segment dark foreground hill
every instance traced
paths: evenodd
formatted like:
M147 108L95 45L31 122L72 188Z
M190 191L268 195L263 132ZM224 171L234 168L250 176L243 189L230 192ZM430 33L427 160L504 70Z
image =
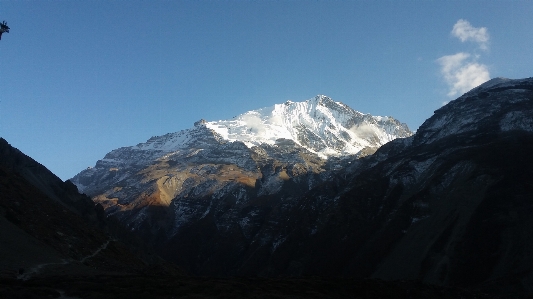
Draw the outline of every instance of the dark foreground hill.
M0 277L7 279L30 280L36 277L67 275L139 274L149 272L155 267L159 271L171 273L176 272L173 267L157 266L161 260L144 252L140 248L132 247L132 243L125 243L118 240L116 235L121 229L105 219L102 208L94 203L86 196L77 192L77 188L69 181L63 182L43 166L10 145L0 137Z
M145 266L143 262L135 256L121 244L102 231L106 224L101 210L87 197L78 193L76 187L69 182L63 182L44 167L8 144L4 139L0 139L0 235L1 275L9 277L16 275L25 279L43 272L88 273L111 270L119 272L138 270Z

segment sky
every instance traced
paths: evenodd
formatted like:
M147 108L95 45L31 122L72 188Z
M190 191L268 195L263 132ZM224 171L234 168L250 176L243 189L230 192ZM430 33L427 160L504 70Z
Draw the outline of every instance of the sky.
M198 120L214 121L228 119L247 111L290 101L304 101L322 93L363 113L393 117L407 124L414 131L441 106L489 79L497 77L524 78L533 76L533 1L414 1L322 1L318 0L254 1L140 1L58 0L28 1L0 0L0 20L5 20L11 29L0 39L0 136L65 180L92 166L111 150L144 142L151 137L190 128Z

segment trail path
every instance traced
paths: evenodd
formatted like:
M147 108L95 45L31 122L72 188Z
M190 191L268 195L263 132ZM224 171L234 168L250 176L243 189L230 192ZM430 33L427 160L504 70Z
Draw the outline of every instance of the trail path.
M101 252L102 250L106 249L109 244L111 240L109 240L107 241L99 247L96 251L91 254L86 256L79 260L80 263L82 263L86 261L86 260L91 258L95 256Z
M25 281L29 279L34 275L38 273L44 268L49 266L58 265L64 265L77 262L78 263L83 263L87 260L99 254L101 251L106 249L109 244L111 240L107 240L106 242L102 244L99 248L92 253L88 255L83 257L79 260L69 259L62 259L62 261L57 263L47 263L39 264L30 269L26 272L17 276L17 279Z

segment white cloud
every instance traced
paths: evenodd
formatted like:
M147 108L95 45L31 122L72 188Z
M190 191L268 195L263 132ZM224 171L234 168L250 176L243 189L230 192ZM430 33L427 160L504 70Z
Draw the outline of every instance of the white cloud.
M484 50L488 49L489 36L488 31L486 27L475 28L466 20L461 19L456 22L457 23L453 26L452 35L458 38L463 42L468 41L472 41L478 43L479 47Z
M267 123L276 126L283 126L283 118L279 115L272 115L267 121Z
M258 115L250 114L245 114L241 116L241 120L245 122L246 124L252 131L253 132L257 134L262 134L266 132L266 130L263 122L259 116Z
M455 70L459 68L463 65L465 60L469 58L471 55L467 53L461 52L456 54L452 55L443 56L437 60L442 66L442 72L446 77L446 75L451 73Z
M490 76L487 66L476 62L477 57L473 57L467 53L461 52L456 54L444 56L438 59L437 62L441 64L441 72L447 84L449 85L450 89L448 96L453 97L464 93L489 80Z
M453 97L460 95L474 88L490 79L490 74L487 66L478 62L479 56L464 52L460 52L453 55L446 55L436 60L441 66L441 73L449 88L448 96ZM477 43L482 50L488 50L489 36L487 28L483 27L478 28L474 27L466 20L460 19L454 24L451 34L464 42L468 41Z
M367 124L358 124L360 125L355 126L357 125L352 126L349 130L360 138L367 139L377 138L376 137L376 129L373 125Z

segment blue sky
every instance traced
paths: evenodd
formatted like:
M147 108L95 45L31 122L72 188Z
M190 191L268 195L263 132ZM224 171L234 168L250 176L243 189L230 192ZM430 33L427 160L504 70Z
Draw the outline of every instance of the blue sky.
M108 152L118 147L134 145L154 136L189 128L199 119L214 120L227 119L244 112L289 100L302 101L322 93L361 112L395 117L415 130L444 103L457 97L474 82L493 77L521 78L533 76L533 1L114 1L0 1L0 20L6 20L11 29L0 41L0 136L66 180L94 163Z

